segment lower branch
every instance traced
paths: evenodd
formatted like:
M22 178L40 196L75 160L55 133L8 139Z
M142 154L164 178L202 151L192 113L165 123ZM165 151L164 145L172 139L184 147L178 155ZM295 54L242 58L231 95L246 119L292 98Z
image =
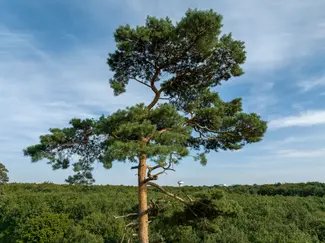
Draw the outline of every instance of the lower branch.
M138 216L138 213L130 213L130 214L119 216L114 216L115 219L122 218L130 217L134 216Z
M132 79L150 88L151 88L151 86L143 81L140 80L135 77L130 77L130 79Z
M162 192L170 197L171 197L177 200L182 202L183 203L187 205L190 205L190 203L184 199L180 197L165 190L164 188L157 184L152 182L147 182L147 184L154 187L158 189Z
M188 195L186 195L192 203L193 202L195 201Z
M138 222L134 221L130 223L129 223L125 226L123 235L121 240L120 243L123 243L124 241L124 237L125 239L126 234L130 232L127 232L128 228L128 227L136 225L138 225ZM129 243L130 241L131 240L133 235L132 236L132 231L130 231L131 234L128 240Z

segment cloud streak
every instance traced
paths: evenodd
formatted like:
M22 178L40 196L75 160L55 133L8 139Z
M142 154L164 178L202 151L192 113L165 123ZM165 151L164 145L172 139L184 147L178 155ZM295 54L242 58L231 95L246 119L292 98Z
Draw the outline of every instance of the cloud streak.
M325 76L320 76L320 77L304 81L298 83L298 87L300 88L302 92L306 92L314 89L318 87L324 87L325 85Z
M283 117L276 119L273 120L268 123L269 128L275 129L289 127L305 127L317 125L324 125L325 123L325 110L319 110L317 111L308 111L302 112L298 115L292 116Z
M305 158L324 158L325 156L325 149L314 149L306 150L288 149L283 149L285 150L280 150L276 151L276 155L282 158L284 157L287 158L300 158L298 159Z

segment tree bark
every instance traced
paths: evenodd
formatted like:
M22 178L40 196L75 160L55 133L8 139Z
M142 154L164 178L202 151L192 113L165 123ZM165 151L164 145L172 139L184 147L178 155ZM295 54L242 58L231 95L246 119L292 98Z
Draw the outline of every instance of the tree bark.
M146 171L147 167L146 162L146 156L145 152L141 152L139 160L138 173L138 196L139 206L138 210L139 218L139 226L138 235L140 243L147 243L149 242L148 215L147 208L148 210L147 199L147 186L145 182L146 176Z

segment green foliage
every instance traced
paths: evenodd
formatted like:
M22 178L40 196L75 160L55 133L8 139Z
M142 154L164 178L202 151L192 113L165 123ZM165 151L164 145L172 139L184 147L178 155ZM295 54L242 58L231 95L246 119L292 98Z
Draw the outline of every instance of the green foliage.
M103 238L99 235L96 235L92 234L87 230L78 225L69 229L65 237L59 237L52 242L59 243L77 243L75 242L82 243L103 243L105 242Z
M154 17L148 17L144 26L138 26L132 29L129 25L121 26L115 32L115 38L117 49L114 53L110 54L107 62L114 73L114 77L110 81L111 85L116 95L124 92L129 80L136 77L148 84L157 71L162 75L171 77L165 80L161 80L164 93L168 96L174 99L185 100L189 101L195 93L200 93L201 89L220 84L221 80L227 80L232 76L238 76L244 73L239 65L245 62L245 54L243 42L233 40L230 34L220 36L222 24L222 16L211 10L207 11L201 11L196 10L188 10L183 18L175 25L172 22L169 18L162 19L158 19Z
M151 138L150 143L146 144L144 149L148 158L154 159L158 156L164 160L166 160L171 153L177 157L187 156L188 152L185 146L186 142L190 135L191 130L187 127L182 126L183 124L184 118L178 114L171 104L162 104L152 110L148 110L142 103L133 107L128 107L124 110L120 110L108 117L101 117L98 126L104 132L112 135L105 142L107 149L101 161L105 164L111 164L114 160L136 162L140 153L140 147L142 143L142 138L149 137ZM160 131L167 128L173 131L163 133Z
M69 220L68 216L64 214L43 213L45 214L35 216L29 219L21 225L21 230L18 231L18 235L19 241L24 242L33 242L38 243L53 242L58 238L62 238L67 233L67 229L72 225L73 221Z
M242 108L241 99L235 99L229 102L223 102L216 93L205 90L197 99L192 102L187 102L184 108L185 111L193 115L194 117L188 120L188 125L192 127L201 136L192 136L189 141L191 147L198 149L203 147L207 153L211 150L218 151L219 149L226 150L237 150L241 148L246 144L260 141L266 130L266 123L260 120L260 117L254 113L250 114L246 114L242 112Z
M121 232L125 231L124 230L125 225L123 221L118 221L111 216L113 215L104 214L100 212L96 212L96 209L94 209L95 213L93 213L86 217L81 221L80 220L80 225L84 228L88 229L91 233L98 236L102 236L105 241L114 242L121 238L122 237Z
M96 131L94 128L95 121L90 119L80 120L82 119L72 119L70 122L71 127L62 129L54 128L49 129L51 134L44 135L40 136L40 144L30 146L24 150L24 156L31 156L32 162L36 162L42 159L47 159L49 164L51 164L54 170L59 169L66 169L70 166L72 156L77 157L76 161L72 164L76 174L68 178L66 182L80 184L90 184L94 182L91 171L93 169L91 165L96 161L102 153L103 149L100 142L101 137L97 135Z
M223 191L219 190L212 189L208 189L194 194L195 200L191 203L180 210L176 210L172 215L163 217L161 220L163 225L168 225L172 228L191 229L195 232L195 236L200 240L197 242L202 242L203 235L208 234L220 233L220 229L219 225L214 223L221 217L235 217L240 213L242 209L236 201L226 199ZM181 234L176 231L172 231L167 235L174 235L179 237ZM174 238L173 241L179 242L180 238Z
M69 214L45 213L29 219L21 225L19 230L17 230L17 242L28 242L47 243L45 242L54 243L73 243L77 242L86 243L92 242L97 243L104 243L104 238L103 240L102 234L92 234L86 229L80 225L75 225L75 222L71 219L67 218ZM116 234L116 239L118 236Z
M3 183L7 183L9 180L9 178L7 174L9 172L6 168L1 162L0 164L0 184Z
M159 210L151 217L150 230L150 242L197 242L208 243L221 242L226 243L230 242L239 243L245 242L316 243L325 242L325 197L296 197L279 195L268 196L245 193L227 192L228 187L194 187L186 186L181 188L167 187L165 189L175 194L185 194L198 201L191 207L186 207L180 202L169 203L169 200L155 189L150 189L150 201L158 202ZM136 187L116 186L77 186L46 184L19 184L4 184L0 186L5 196L0 199L0 242L58 242L70 243L79 242L95 242L101 243L105 242L116 243L120 242L125 232L125 226L131 222L131 218L114 218L114 216L132 213L137 207L137 194ZM291 184L298 189L300 184Z

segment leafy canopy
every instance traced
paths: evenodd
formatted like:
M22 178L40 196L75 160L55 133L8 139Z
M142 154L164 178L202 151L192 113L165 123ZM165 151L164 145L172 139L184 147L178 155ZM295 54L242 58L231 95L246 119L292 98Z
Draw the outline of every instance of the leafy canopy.
M184 17L175 24L168 18L160 19L148 16L145 25L133 28L129 25L121 26L115 31L116 51L109 54L107 62L114 75L109 81L115 95L120 95L125 91L129 82L137 82L148 87L149 91L153 92L154 97L150 105L139 104L119 110L109 116L102 116L98 119L71 119L69 128L59 129L50 129L50 134L41 136L39 144L25 148L24 155L31 156L33 163L45 158L56 169L66 169L71 163L76 174L68 178L67 182L87 184L94 181L91 173L93 162L101 161L105 168L111 168L114 161L123 161L136 162L143 153L151 161L163 166L178 163L183 157L191 155L191 151L198 151L193 157L206 165L205 153L212 151L241 149L245 144L261 141L267 127L266 122L261 120L257 114L253 113L248 114L243 112L240 98L226 102L221 100L214 88L230 78L242 75L243 71L240 66L245 60L244 43L233 39L231 34L221 35L222 17L213 11L200 11L195 9L187 11Z

